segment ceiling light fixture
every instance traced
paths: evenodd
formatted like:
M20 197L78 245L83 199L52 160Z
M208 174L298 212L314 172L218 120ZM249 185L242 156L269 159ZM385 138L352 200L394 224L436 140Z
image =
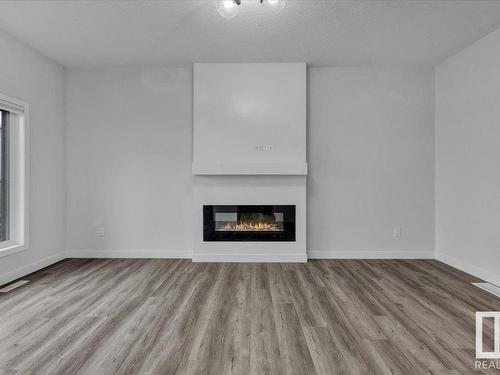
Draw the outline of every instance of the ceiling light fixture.
M236 16L239 12L239 7L241 4L241 0L218 0L216 3L216 7L218 12L222 17L227 18L232 18Z
M216 0L216 8L218 12L222 17L227 18L232 18L239 14L240 6L242 0ZM285 0L256 0L264 7L269 10L271 14L276 14L280 12L285 6Z

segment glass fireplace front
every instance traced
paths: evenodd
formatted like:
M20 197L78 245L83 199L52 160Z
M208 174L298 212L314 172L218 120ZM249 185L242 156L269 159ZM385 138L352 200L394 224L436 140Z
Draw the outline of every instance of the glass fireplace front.
M295 205L203 205L203 216L204 228L203 237L204 241L295 241Z

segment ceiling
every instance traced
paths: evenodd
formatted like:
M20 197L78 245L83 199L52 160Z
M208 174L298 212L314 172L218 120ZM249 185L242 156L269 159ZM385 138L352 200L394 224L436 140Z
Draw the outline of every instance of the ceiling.
M313 65L363 66L368 65L434 65L500 26L500 1L452 1L423 0L411 1L368 1L288 0L285 9L277 15L271 15L261 8L257 0L243 0L241 13L233 19L225 19L218 15L213 1L0 1L0 28L65 66L115 66L162 65L185 65L194 62L307 62Z

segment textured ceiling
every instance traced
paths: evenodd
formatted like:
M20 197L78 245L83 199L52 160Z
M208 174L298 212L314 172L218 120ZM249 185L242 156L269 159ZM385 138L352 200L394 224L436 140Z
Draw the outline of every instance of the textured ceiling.
M235 19L223 19L215 10L214 1L0 1L0 27L9 33L66 66L184 65L194 62L292 62L299 61L317 65L434 65L500 26L500 1L425 1L336 1L320 0L288 1L284 10L279 15L271 15L259 6L257 0L243 0L241 12Z

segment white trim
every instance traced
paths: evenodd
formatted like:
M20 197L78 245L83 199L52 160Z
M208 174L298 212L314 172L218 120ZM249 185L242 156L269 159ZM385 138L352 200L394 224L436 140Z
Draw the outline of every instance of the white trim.
M308 260L301 254L198 254L194 255L191 251L153 250L111 250L69 250L65 253L61 252L22 267L0 276L0 285L5 284L48 266L66 258L151 258L174 259L188 259L192 258L193 262L304 262ZM434 257L432 251L308 251L308 259L435 259L469 274L496 285L500 285L500 276L441 253L437 253Z
M488 282L495 285L500 285L500 275L492 273L479 267L469 263L470 262L465 262L443 253L436 252L435 259L440 261L446 264L478 278Z
M312 250L307 252L309 259L434 259L434 251L402 251L404 250L396 251L344 251Z
M66 254L63 252L61 252L37 261L28 265L21 267L0 276L0 285L5 284L34 272L51 265L66 258Z
M134 249L124 249L122 250L114 249L92 250L78 249L71 249L73 250L68 250L66 254L68 258L149 258L172 259L192 259L192 251L160 250Z
M199 163L193 162L192 167L192 174L195 175L307 175L308 171L307 163L303 162L291 163L213 163Z
M0 258L3 257L11 255L27 249L28 248L25 244L21 244L11 241L3 241L5 242L0 242Z
M488 292L500 298L500 287L497 286L487 282L473 282L472 285L476 286L476 287Z
M199 253L194 255L192 251L184 250L158 250L136 249L107 249L99 250L77 249L72 249L67 251L67 258L157 258L174 259L178 258L191 259L195 262L300 262L305 262L309 259L434 259L433 251L308 251L307 257L302 254L266 254L260 253L234 254L212 253Z
M19 99L0 93L0 109L2 109L6 111L17 113L25 113L28 106L27 103Z
M307 262L307 257L303 254L223 254L201 253L193 254L192 262L232 262L236 263L255 262L263 262L268 263L277 262L288 263L286 262L299 263L303 263Z

